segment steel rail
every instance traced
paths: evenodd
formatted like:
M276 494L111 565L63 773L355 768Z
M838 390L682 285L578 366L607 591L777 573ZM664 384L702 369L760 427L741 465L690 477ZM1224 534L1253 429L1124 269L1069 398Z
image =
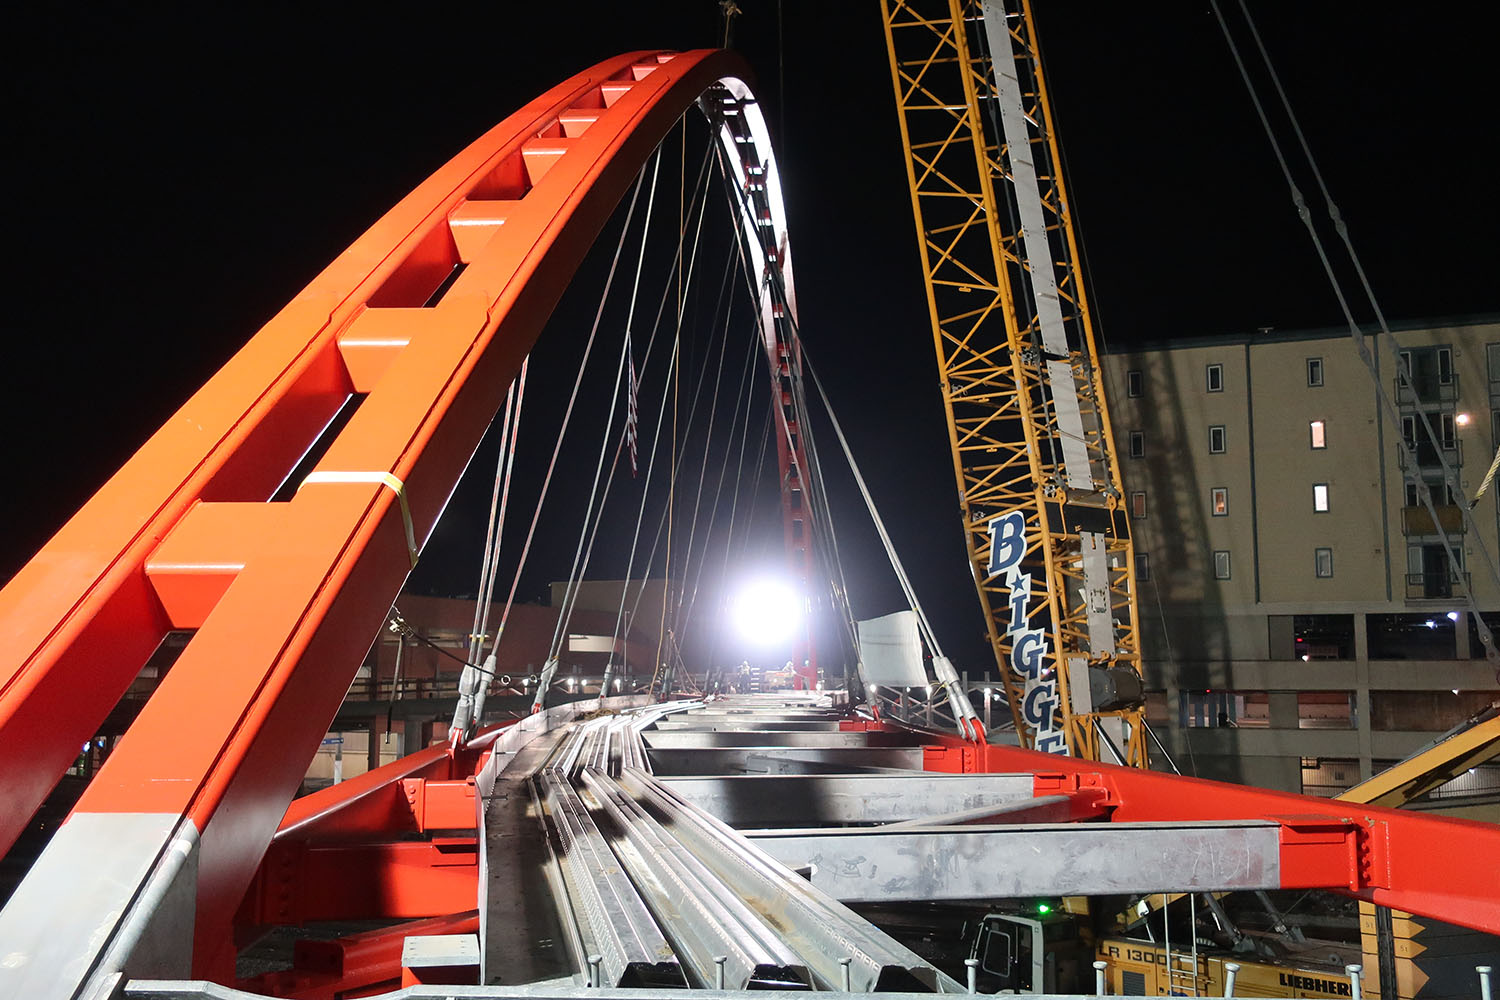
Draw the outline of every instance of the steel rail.
M590 792L621 839L615 841L617 853L670 938L695 987L713 986L717 958L724 957L726 983L736 988L782 989L811 988L810 977L800 958L773 934L756 913L735 895L608 776L588 769L582 771L581 784Z

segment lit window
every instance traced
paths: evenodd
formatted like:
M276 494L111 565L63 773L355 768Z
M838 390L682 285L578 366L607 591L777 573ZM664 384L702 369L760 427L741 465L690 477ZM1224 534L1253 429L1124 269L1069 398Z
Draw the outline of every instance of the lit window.
M1329 512L1329 485L1320 483L1313 486L1313 490L1314 508L1315 512Z
M1207 392L1219 392L1223 391L1224 385L1222 364L1212 364L1207 366L1206 371Z
M1307 380L1308 387L1320 387L1324 385L1323 362L1322 358L1308 358L1306 362Z
M1141 370L1127 370L1127 396L1134 398L1143 396L1143 374Z
M1140 552L1135 553L1135 569L1136 577L1138 582L1150 581L1150 570L1149 557L1148 553Z
M1315 420L1310 422L1310 437L1312 449L1326 449L1325 422L1321 420Z
M1143 432L1133 430L1129 432L1128 444L1129 446L1129 456L1132 458L1140 458L1144 456L1144 436Z
M1226 550L1215 550L1213 554L1214 576L1216 580L1230 580L1230 553Z
M1224 487L1216 487L1211 489L1211 514L1216 517L1228 515L1228 489Z
M1215 454L1222 454L1226 452L1226 430L1223 424L1209 427L1209 452Z
M1132 516L1137 519L1142 519L1146 517L1147 509L1146 493L1142 491L1138 491L1131 494L1131 504Z
M1333 556L1332 549L1327 547L1320 547L1315 549L1315 575L1319 578L1333 578Z

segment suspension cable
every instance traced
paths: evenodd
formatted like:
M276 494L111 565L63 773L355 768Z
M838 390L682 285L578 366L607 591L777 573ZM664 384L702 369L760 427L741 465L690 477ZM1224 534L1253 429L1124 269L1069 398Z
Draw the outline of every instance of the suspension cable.
M567 431L612 284L633 216L644 177L644 172L638 174L627 213L596 312L559 430L517 567L497 631L496 647L505 628L531 547L540 516L550 485L562 444Z
M654 562L655 553L660 545L664 530L669 524L671 509L669 493L669 504L659 520L651 549L646 561L647 573ZM694 425L707 371L706 367L700 370L690 405L686 423L690 429ZM676 454L674 433L673 452L670 462L669 488L674 485L679 471L682 457ZM644 592L638 592L630 614L633 621ZM665 632L665 609L669 601L669 595L664 595L661 629ZM674 342L680 340L682 318L679 314L677 328L674 332ZM703 209L700 213L698 224L700 234L706 210L706 196ZM733 258L726 259L726 273L729 266ZM646 498L643 493L642 508L643 514ZM670 573L670 562L668 562L668 573ZM695 237L695 257L697 243Z
M1412 446L1401 432L1400 414L1381 383L1376 362L1369 350L1301 192L1292 175L1286 159L1217 0L1209 0L1291 194L1298 215L1307 230L1346 321L1357 352L1373 381L1381 410L1396 431L1397 449L1410 468L1420 468ZM1392 344L1396 343L1354 248L1346 226L1327 187L1247 8L1241 0L1242 10L1319 187L1333 223L1342 240L1382 332ZM1422 407L1409 369L1397 353L1396 368L1399 387L1418 402L1415 415L1431 442L1448 488L1453 491L1473 542L1477 545L1493 580L1500 586L1500 573L1482 541L1463 493L1461 482L1443 454L1442 441ZM1443 526L1426 480L1419 475L1415 482L1416 490L1442 543L1452 577L1459 586L1491 663L1500 662L1500 655L1491 632L1480 613L1454 545Z
M908 577L846 438L828 397L809 358L803 353L803 364L810 376L863 499L900 585L912 608L917 614L925 638L935 657L943 656L937 637Z
M479 647L482 641L479 636L483 609L486 605L492 553L495 547L495 529L506 458L506 445L509 439L513 405L516 392L517 380L513 380L507 391L501 426L501 439L497 454L496 469L485 536L485 542L481 562L481 572L468 647L468 660L479 659Z
M826 546L812 545L822 565L823 575L833 594L833 602L840 606L851 647L858 658L858 637L838 549L831 506L828 501L826 485L817 462L811 421L800 374L792 371L793 405L803 437L803 452L808 468L804 469L791 439L789 427L783 426L790 458L802 481L808 485L807 494L816 516L813 523L814 540L826 536ZM798 355L802 354L799 326L785 291L784 280L779 267L767 267L764 280L775 300L782 305ZM757 299L742 235L736 225L734 231L744 275L753 301ZM724 191L732 219L737 214L726 171ZM739 209L753 214L746 191L735 188L740 200Z
M641 275L656 197L660 154L659 148L653 159L652 183L642 229L625 328L626 334L622 342L595 471L577 547L566 585L549 652L549 659L558 658L561 639L571 618L572 605L576 602L580 573L580 565L594 510L594 503L605 458L608 451L624 373L631 344L630 332L637 300ZM602 518L604 501L600 500L598 517ZM612 483L615 462L611 462L610 477ZM592 549L592 537L588 537L588 548ZM616 463L618 459L618 447L615 453Z
M487 533L487 545L486 572L482 571L479 603L476 607L476 623L469 647L469 659L476 662L482 659L495 582L497 578L505 520L515 466L515 459L529 363L529 355L523 361L519 376L512 386L516 402L513 422L510 409L510 392L507 396L506 416L502 426L502 437L498 462L503 463L503 485L501 481L501 466L497 464L497 486L500 490L497 516L495 498L492 494L490 517L491 526Z
M635 527L617 614L611 648L611 656L620 639L625 615L624 609L639 543L639 538L656 463L656 455L666 412L666 393L672 387L679 360L680 339L674 336L671 349L662 399L655 428ZM694 188L694 201L698 207L698 218L688 264L689 278L695 269L707 199L698 195L706 190L703 184L711 160L707 149L700 165L699 175ZM646 366L650 365L651 351L659 331L670 291L670 275L658 305L646 351ZM680 222L676 252L670 268L677 269L683 252L688 227ZM644 578L630 616L632 621L644 589ZM644 366L640 382L646 381ZM679 314L677 326L680 331L681 318ZM627 662L628 667L628 637L627 633ZM655 549L653 544L652 561Z
M679 619L676 623L680 642L684 642L687 628L691 621L705 566L729 464L729 458L734 449L735 428L739 426L741 403L748 403L746 391L750 382L750 374L755 369L754 356L758 343L758 336L752 336L748 343L727 437L726 447L711 505L707 529L704 534L704 542L690 596L684 612L679 601ZM741 437L740 457L743 461L743 440L747 436L750 416L748 404L746 405L744 427ZM703 463L705 478L712 433L705 442ZM729 340L728 316L726 315L725 342ZM695 504L695 522L698 515Z
M736 285L729 283L729 270L727 265L719 288L719 296L714 308L712 328L717 329L720 307L725 306L724 293L727 286L730 292L725 315L725 335L719 341L718 362L709 405L709 418L704 441L703 458L699 465L698 482L689 523L690 528L685 552L683 558L681 580L685 586L696 540L699 512L708 469L707 463L718 407L718 402L725 361L728 351L728 317L733 308ZM686 593L685 587L679 587L676 606L673 612L673 630L681 629L681 619ZM735 413L739 412L737 399Z

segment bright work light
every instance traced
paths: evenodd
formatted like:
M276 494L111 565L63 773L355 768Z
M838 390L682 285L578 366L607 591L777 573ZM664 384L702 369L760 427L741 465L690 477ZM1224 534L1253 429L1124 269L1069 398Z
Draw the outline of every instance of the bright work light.
M736 596L731 606L731 618L736 630L743 639L760 646L770 646L787 641L794 635L801 616L799 601L795 590L784 582L773 579L760 579L747 584Z

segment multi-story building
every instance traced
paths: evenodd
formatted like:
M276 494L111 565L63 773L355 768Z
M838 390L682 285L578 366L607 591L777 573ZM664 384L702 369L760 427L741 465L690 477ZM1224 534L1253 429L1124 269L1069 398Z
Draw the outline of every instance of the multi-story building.
M1150 715L1185 773L1330 795L1411 752L1500 697L1496 666L1487 661L1457 579L1470 586L1485 621L1500 634L1500 590L1496 574L1500 513L1493 487L1468 514L1443 484L1442 460L1457 472L1466 497L1477 491L1500 442L1500 318L1400 326L1393 339L1364 337L1376 371L1373 378L1348 331L1277 332L1134 346L1106 355L1105 377L1134 535ZM1500 790L1500 769L1481 768L1445 786L1443 795ZM1450 570L1438 528L1453 541L1462 567ZM1397 385L1397 349L1412 373L1413 387ZM1419 496L1421 482L1430 488L1436 519ZM1394 422L1382 416L1381 393L1398 412ZM1424 415L1437 435L1433 442L1421 424ZM1410 444L1410 458L1401 453L1398 434Z

